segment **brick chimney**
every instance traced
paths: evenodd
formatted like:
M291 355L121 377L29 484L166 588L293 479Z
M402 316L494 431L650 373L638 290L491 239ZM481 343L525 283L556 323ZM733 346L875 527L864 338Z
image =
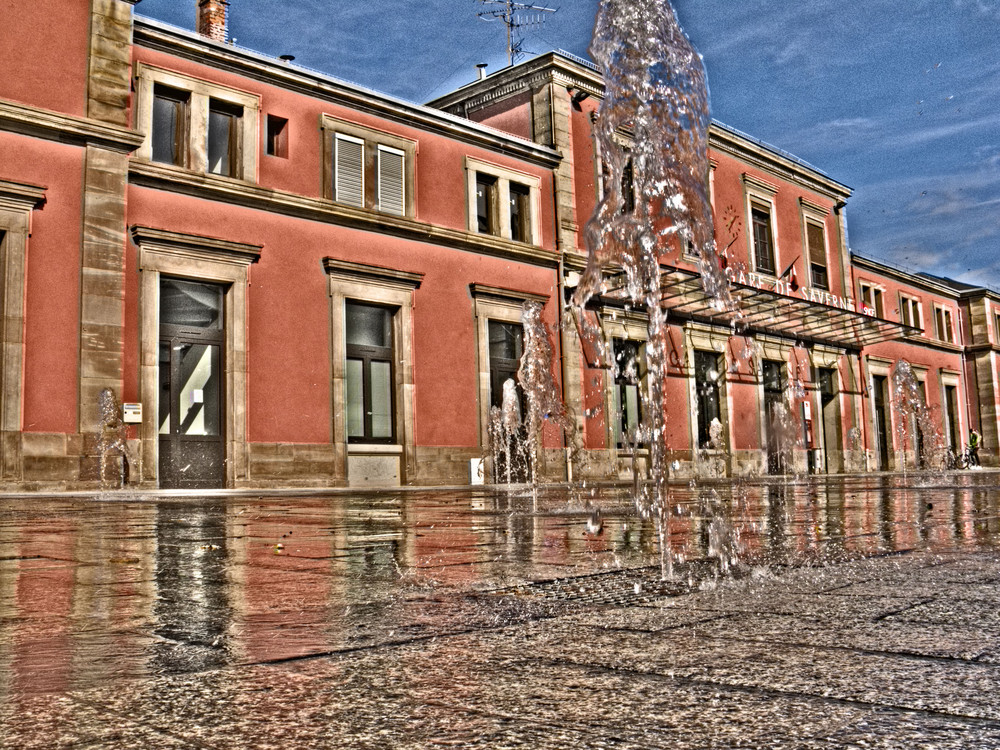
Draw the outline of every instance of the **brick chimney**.
M227 41L227 24L226 17L228 0L198 0L198 12L197 27L198 33L212 40L224 43Z

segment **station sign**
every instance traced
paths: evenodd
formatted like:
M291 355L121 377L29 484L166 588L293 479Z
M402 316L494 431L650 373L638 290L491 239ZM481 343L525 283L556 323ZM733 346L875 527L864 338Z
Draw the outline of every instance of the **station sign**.
M787 297L801 299L807 302L824 305L851 312L859 312L871 316L875 315L874 309L864 305L857 306L853 298L836 295L828 291L810 287L798 287L782 279L774 279L757 273L727 268L726 273L730 282Z

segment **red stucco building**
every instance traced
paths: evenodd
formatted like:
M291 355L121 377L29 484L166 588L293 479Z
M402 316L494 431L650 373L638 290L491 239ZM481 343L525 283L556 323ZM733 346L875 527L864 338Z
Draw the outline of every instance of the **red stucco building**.
M602 169L590 128L603 91L600 74L587 63L557 52L497 72L423 107L226 44L224 4L205 0L198 34L137 17L127 0L20 1L4 19L11 42L0 53L0 229L3 275L0 363L0 486L11 489L95 487L99 481L100 393L108 389L130 406L127 432L131 484L141 487L260 487L469 483L489 446L489 415L521 353L520 306L540 302L557 351L552 374L571 408L585 449L572 468L559 431L549 426L538 449L544 478L616 477L646 454L634 431L643 381L641 364L645 322L610 293L593 308L622 366L597 366L564 318L563 304L584 263L581 229L600 197ZM789 155L718 124L711 129L712 187L717 239L742 306L738 321L711 310L693 274L697 261L683 247L664 259L664 301L670 317L669 449L679 475L901 468L910 449L898 439L886 384L897 359L913 363L948 440L958 447L971 425L984 432L986 456L998 445L998 295L853 257L844 243L848 187Z

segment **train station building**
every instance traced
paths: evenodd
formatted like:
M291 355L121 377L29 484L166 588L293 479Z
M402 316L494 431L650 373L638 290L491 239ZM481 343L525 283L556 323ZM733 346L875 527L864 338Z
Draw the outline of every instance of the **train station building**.
M644 314L625 305L608 268L608 292L591 304L616 360L599 362L566 320L565 304L586 262L583 228L602 194L602 155L594 145L593 122L603 94L602 76L590 62L556 51L487 75L422 106L228 44L224 2L205 0L198 5L199 32L186 31L138 16L128 0L17 2L0 63L0 259L2 274L0 489L86 489L100 484L101 394L109 390L124 405L130 485L140 488L459 485L495 479L489 420L523 351L522 305L539 303L555 349L551 373L576 425L579 452L555 426L547 425L536 447L542 479L618 479L647 460L642 424ZM791 155L716 122L710 131L711 188L716 234L739 310L720 313L702 291L695 256L684 246L662 258L662 299L669 321L668 449L678 476L893 470L915 465L921 439L893 398L896 367L908 361L947 446L959 450L973 427L984 435L983 459L995 461L1000 430L1000 293L893 267L845 244L850 188Z

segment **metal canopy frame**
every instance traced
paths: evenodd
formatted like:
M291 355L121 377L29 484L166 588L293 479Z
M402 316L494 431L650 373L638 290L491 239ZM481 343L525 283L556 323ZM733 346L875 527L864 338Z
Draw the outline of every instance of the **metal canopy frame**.
M879 342L907 337L922 332L918 328L819 302L815 302L731 281L730 286L732 297L737 303L733 310L721 309L703 290L700 276L693 271L662 265L660 303L671 315L719 326L729 327L735 334L757 333L854 350ZM611 277L607 296L614 297L621 288Z

